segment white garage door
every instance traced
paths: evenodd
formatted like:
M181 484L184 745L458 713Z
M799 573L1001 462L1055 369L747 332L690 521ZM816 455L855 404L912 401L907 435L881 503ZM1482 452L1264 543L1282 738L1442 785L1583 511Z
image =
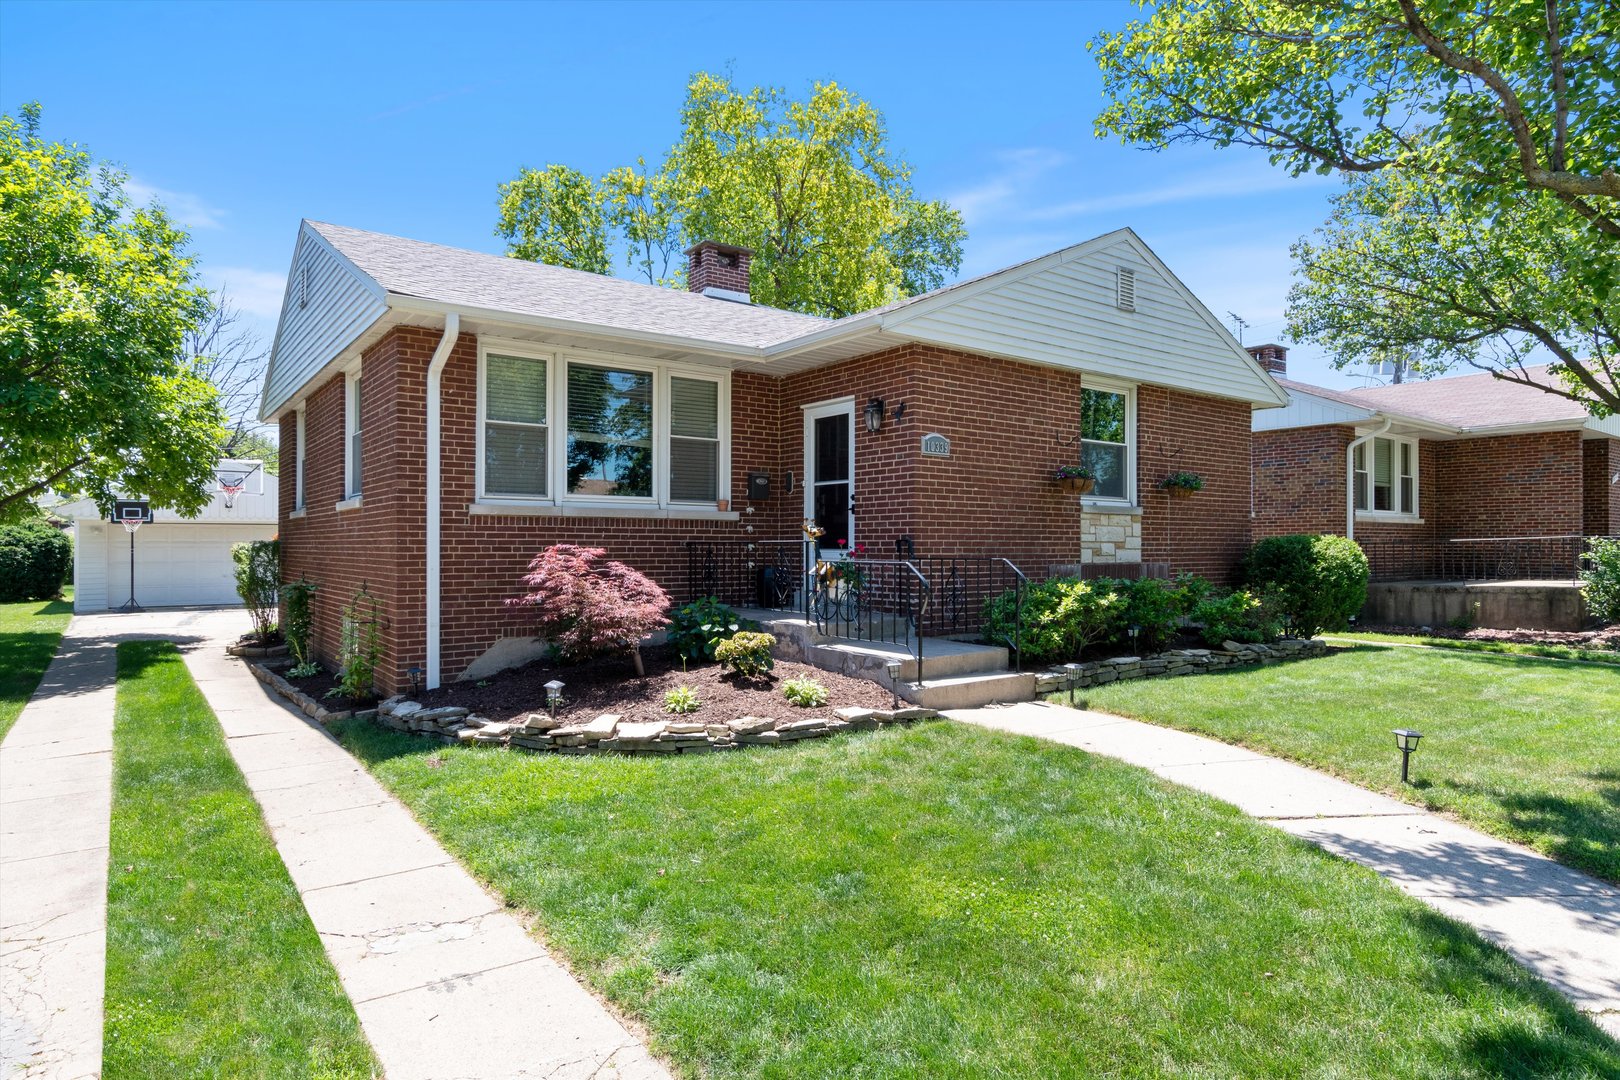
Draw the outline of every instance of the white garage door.
M260 535L244 535L244 528L188 524L146 524L137 531L134 542L135 599L146 607L175 606L235 605L241 602L235 588L231 546L243 540L274 537L275 526L245 531ZM117 608L128 599L130 578L130 538L120 526L108 529L107 571L109 607Z

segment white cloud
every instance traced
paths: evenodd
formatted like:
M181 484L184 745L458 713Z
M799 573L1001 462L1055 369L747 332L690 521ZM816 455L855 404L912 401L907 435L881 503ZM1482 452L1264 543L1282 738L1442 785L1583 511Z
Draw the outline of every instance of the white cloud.
M1031 210L1025 216L1031 220L1044 221L1214 198L1239 197L1301 187L1336 183L1335 178L1308 174L1295 178L1282 169L1253 170L1228 168L1196 174L1172 184L1087 198Z
M232 305L246 315L273 321L279 316L286 285L286 274L241 267L217 267L204 272L205 282L212 291L223 291Z
M222 229L229 211L212 205L198 195L159 188L130 177L124 183L124 191L136 205L145 205L154 200L162 204L174 220L190 229Z
M1042 176L1068 162L1070 156L1051 148L1032 147L998 151L991 156L1001 165L999 171L972 188L947 196L946 201L970 222L980 219L999 209L1036 182Z

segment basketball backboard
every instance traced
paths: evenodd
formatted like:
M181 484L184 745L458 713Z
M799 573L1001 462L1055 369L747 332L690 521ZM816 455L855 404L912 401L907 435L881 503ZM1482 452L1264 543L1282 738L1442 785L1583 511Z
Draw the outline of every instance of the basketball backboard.
M130 522L135 523L146 523L152 521L152 513L149 502L145 500L116 500L111 520L118 523Z
M216 464L212 491L221 492L235 487L240 494L259 495L264 493L264 470L262 461L255 459L222 459Z

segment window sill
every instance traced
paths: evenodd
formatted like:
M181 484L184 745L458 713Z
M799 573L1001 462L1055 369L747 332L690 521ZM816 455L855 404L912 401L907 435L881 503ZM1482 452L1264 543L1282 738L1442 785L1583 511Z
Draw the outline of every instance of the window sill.
M307 512L305 508L300 507L291 511L288 516L290 520L296 520L303 519L306 515Z
M1140 516L1142 512L1142 506L1125 502L1119 502L1088 500L1081 501L1082 511L1088 513L1107 513Z
M335 504L335 511L342 512L360 508L362 504L363 495L357 494L340 501Z
M1383 512L1361 511L1355 511L1355 520L1359 522L1413 525L1422 525L1426 523L1422 517L1415 515Z
M722 511L698 508L662 508L648 505L628 506L610 506L579 504L547 504L489 501L477 501L466 506L469 517L491 516L536 517L614 518L656 520L690 520L731 522L740 521L741 514L737 511Z

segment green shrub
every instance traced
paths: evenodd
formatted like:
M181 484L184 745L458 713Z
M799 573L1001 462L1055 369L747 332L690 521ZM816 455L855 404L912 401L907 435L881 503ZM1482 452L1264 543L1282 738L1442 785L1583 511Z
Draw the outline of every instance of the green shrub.
M1055 578L1026 587L1024 596L1020 642L1023 659L1036 664L1070 659L1079 655L1087 646L1114 636L1121 624L1127 600L1117 589L1118 582L1102 580L1089 582L1071 578ZM982 631L991 642L1012 642L1017 612L1017 594L1013 589L986 602Z
M829 699L829 691L825 686L816 680L804 677L795 677L785 681L782 686L783 693L789 703L798 707L806 708L824 705Z
M1207 579L1197 575L1185 572L1177 575L1174 580L1182 615L1190 617L1193 610L1200 604L1214 595L1215 585Z
M774 668L772 650L778 642L772 634L747 631L739 631L729 638L720 642L715 651L715 657L723 669L727 669L744 678L752 678L766 674Z
M1587 564L1581 571L1583 590L1588 608L1594 617L1605 623L1620 622L1620 540L1593 537L1588 541Z
M285 609L284 635L290 654L299 668L310 663L309 642L312 626L311 595L317 590L317 586L302 577L298 582L288 583L282 587Z
M1280 637L1281 627L1277 616L1263 600L1246 590L1239 590L1220 597L1211 597L1200 602L1192 610L1191 617L1194 622L1201 624L1203 639L1213 647L1218 647L1228 640L1248 644L1266 643Z
M757 624L745 619L715 597L709 596L677 608L671 614L667 629L668 641L678 655L689 661L715 660L719 644L741 631L757 629Z
M664 711L674 714L687 714L695 711L702 705L696 693L691 687L681 685L667 692L664 696Z
M1133 647L1145 653L1160 652L1176 637L1183 612L1183 605L1179 591L1168 582L1152 578L1114 582L1115 590L1124 597L1123 623L1127 629L1131 626L1137 627L1137 635Z
M1334 535L1294 534L1265 538L1252 546L1241 567L1245 586L1274 598L1286 632L1307 638L1325 630L1343 629L1366 603L1369 568L1365 554L1353 540Z
M72 563L72 544L66 534L41 520L17 525L0 526L0 602L13 602L53 598L59 594Z
M231 552L235 565L236 589L248 611L253 624L253 632L260 641L267 640L275 628L278 611L278 594L280 579L279 542L274 539L239 543L232 546Z

